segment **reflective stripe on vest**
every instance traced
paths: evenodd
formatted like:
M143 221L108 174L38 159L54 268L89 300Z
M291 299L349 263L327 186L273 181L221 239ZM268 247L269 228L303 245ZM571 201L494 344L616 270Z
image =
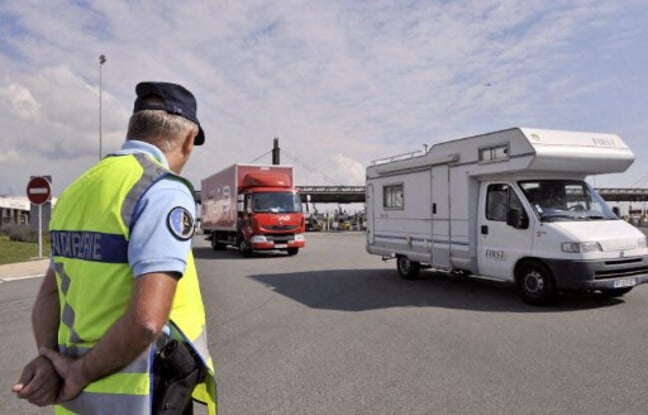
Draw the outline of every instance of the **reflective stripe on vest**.
M96 345L106 332L126 311L133 286L134 277L128 263L127 253L134 208L144 193L156 182L165 177L181 180L193 191L190 184L143 154L108 156L69 186L58 200L50 224L52 239L52 253L57 279L61 309L61 322L58 335L59 351L70 356L80 356ZM88 385L78 397L56 407L56 414L88 414L105 415L126 414L140 415L151 413L151 393L152 348L120 371ZM210 376L194 390L193 397L208 404L208 414L216 414L216 390L212 361L208 351L205 328L205 315L193 257L190 250L184 275L178 282L170 316L170 320L177 336L191 343L209 370Z

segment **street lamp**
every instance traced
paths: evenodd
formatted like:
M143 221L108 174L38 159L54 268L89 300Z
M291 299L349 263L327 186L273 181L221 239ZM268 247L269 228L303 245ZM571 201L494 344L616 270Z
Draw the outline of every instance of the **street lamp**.
M105 55L101 54L99 57L99 160L103 159L102 158L102 66L106 61Z

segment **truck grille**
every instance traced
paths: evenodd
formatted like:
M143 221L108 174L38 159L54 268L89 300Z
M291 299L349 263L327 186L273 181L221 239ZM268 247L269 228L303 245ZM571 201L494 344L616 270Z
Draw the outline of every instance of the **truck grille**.
M298 226L288 225L283 225L279 226L269 226L263 227L268 230L280 231L284 231L293 230L298 228Z
M294 240L294 236L293 234L290 234L286 235L265 235L266 237L269 241L278 242L283 242L292 241Z

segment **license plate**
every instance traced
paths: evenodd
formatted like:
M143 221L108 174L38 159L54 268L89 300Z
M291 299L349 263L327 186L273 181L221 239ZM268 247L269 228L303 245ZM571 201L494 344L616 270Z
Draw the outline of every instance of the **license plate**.
M279 249L286 248L289 246L286 244L275 244L275 248Z
M613 284L614 288L632 287L636 285L636 279L634 278L629 278L631 279L615 280Z

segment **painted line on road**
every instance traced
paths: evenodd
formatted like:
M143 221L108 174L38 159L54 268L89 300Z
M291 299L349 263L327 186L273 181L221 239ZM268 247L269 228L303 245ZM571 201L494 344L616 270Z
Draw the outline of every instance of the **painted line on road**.
M36 275L25 276L17 277L8 277L0 279L0 284L6 282L16 281L21 280L31 279L44 277L46 275L44 274L38 274Z

